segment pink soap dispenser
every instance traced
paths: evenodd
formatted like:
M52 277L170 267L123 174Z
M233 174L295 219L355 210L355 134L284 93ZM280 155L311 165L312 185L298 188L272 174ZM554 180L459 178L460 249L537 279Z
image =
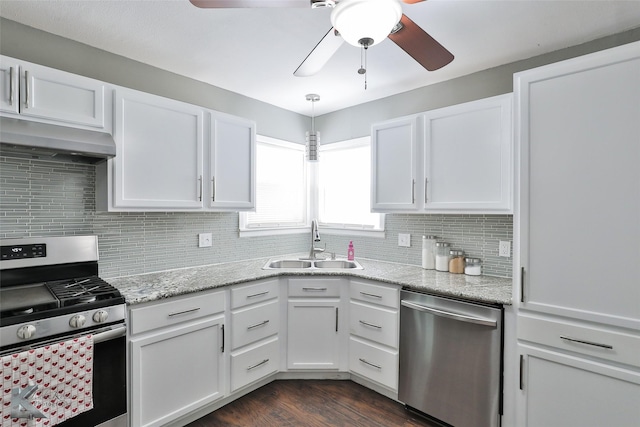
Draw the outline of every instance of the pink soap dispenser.
M353 243L351 240L348 247L347 259L353 261L354 259L354 248Z

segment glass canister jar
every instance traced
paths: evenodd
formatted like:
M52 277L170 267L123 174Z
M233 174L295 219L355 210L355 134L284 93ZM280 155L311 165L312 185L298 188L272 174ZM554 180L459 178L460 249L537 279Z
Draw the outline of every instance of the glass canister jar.
M470 257L466 257L465 260L465 271L464 271L466 275L475 276L479 276L482 272L481 259Z
M460 274L464 273L465 269L464 251L460 250L454 250L450 250L449 273Z
M450 248L450 244L445 242L436 242L435 247L436 245L435 268L438 271L449 272Z
M423 237L422 244L422 268L431 270L435 269L436 243L437 236L428 235Z

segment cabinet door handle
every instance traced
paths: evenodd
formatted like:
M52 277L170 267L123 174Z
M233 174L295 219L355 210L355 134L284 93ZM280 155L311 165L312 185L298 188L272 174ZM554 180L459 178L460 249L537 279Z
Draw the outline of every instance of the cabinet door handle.
M26 82L25 89L25 109L29 109L30 86L30 80L29 71L25 71L25 78Z
M265 359L260 362L254 365L247 367L247 371L249 371L253 369L257 368L269 362L270 359Z
M302 287L303 291L308 291L312 292L313 291L320 292L327 291L327 288L325 287L319 288L321 287Z
M364 296L380 299L383 297L380 295L373 294L360 291L360 294Z
M201 174L198 179L199 185L199 193L198 200L201 201L202 201L203 195L203 179Z
M338 332L339 313L339 309L337 306L335 309L335 331Z
M380 329L383 327L378 325L377 325L361 320L359 320L360 323L366 326L372 327L373 328Z
M250 330L258 327L263 326L269 323L269 320L264 320L266 321L263 321L253 325L247 327L247 330Z
M225 351L225 331L224 324L221 325L222 340L221 353L224 353Z
M359 358L359 360L363 363L373 367L381 370L383 368L379 365L374 364L370 362L362 358Z
M520 354L519 373L519 388L520 390L524 390L524 356Z
M428 201L428 196L427 198L428 191L427 193L428 178L425 178L425 182L424 197L424 202L427 203Z
M521 267L521 273L520 271L521 276L520 278L521 282L520 291L520 302L525 302L524 292L525 290L524 280L525 278L525 268L523 267Z
M607 344L603 344L590 341L583 340L565 336L560 336L561 339L564 340L576 343L588 345L611 350L613 349L613 346Z
M9 100L9 105L13 105L14 99L15 88L14 75L14 67L10 67L9 72L9 97L8 102Z
M216 189L215 180L215 176L213 176L211 181L212 183L212 201L215 201Z
M415 179L413 179L412 182L411 196L412 200L412 204L415 203Z
M195 307L197 308L194 308L182 311L170 313L169 312L168 317L172 317L176 316L181 315L192 313L200 310L200 307Z
M266 292L255 293L257 294L247 295L246 297L247 299L256 297L266 295L270 292L268 291L264 291Z

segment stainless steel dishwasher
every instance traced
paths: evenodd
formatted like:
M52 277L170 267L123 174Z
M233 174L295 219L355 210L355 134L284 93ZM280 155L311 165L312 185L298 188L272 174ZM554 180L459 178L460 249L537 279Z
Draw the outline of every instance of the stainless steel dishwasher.
M410 409L416 410L440 421L456 427L496 427L500 425L501 402L502 342L502 308L487 306L403 290L401 294L399 363L399 390L398 399Z

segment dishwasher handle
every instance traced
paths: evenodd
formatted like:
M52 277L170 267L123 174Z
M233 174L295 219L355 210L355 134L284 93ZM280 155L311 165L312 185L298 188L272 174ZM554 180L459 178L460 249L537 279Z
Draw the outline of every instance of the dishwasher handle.
M493 327L497 327L497 321L492 319L483 318L454 313L437 309L412 302L404 300L402 300L401 305L410 309L416 310L459 321Z

